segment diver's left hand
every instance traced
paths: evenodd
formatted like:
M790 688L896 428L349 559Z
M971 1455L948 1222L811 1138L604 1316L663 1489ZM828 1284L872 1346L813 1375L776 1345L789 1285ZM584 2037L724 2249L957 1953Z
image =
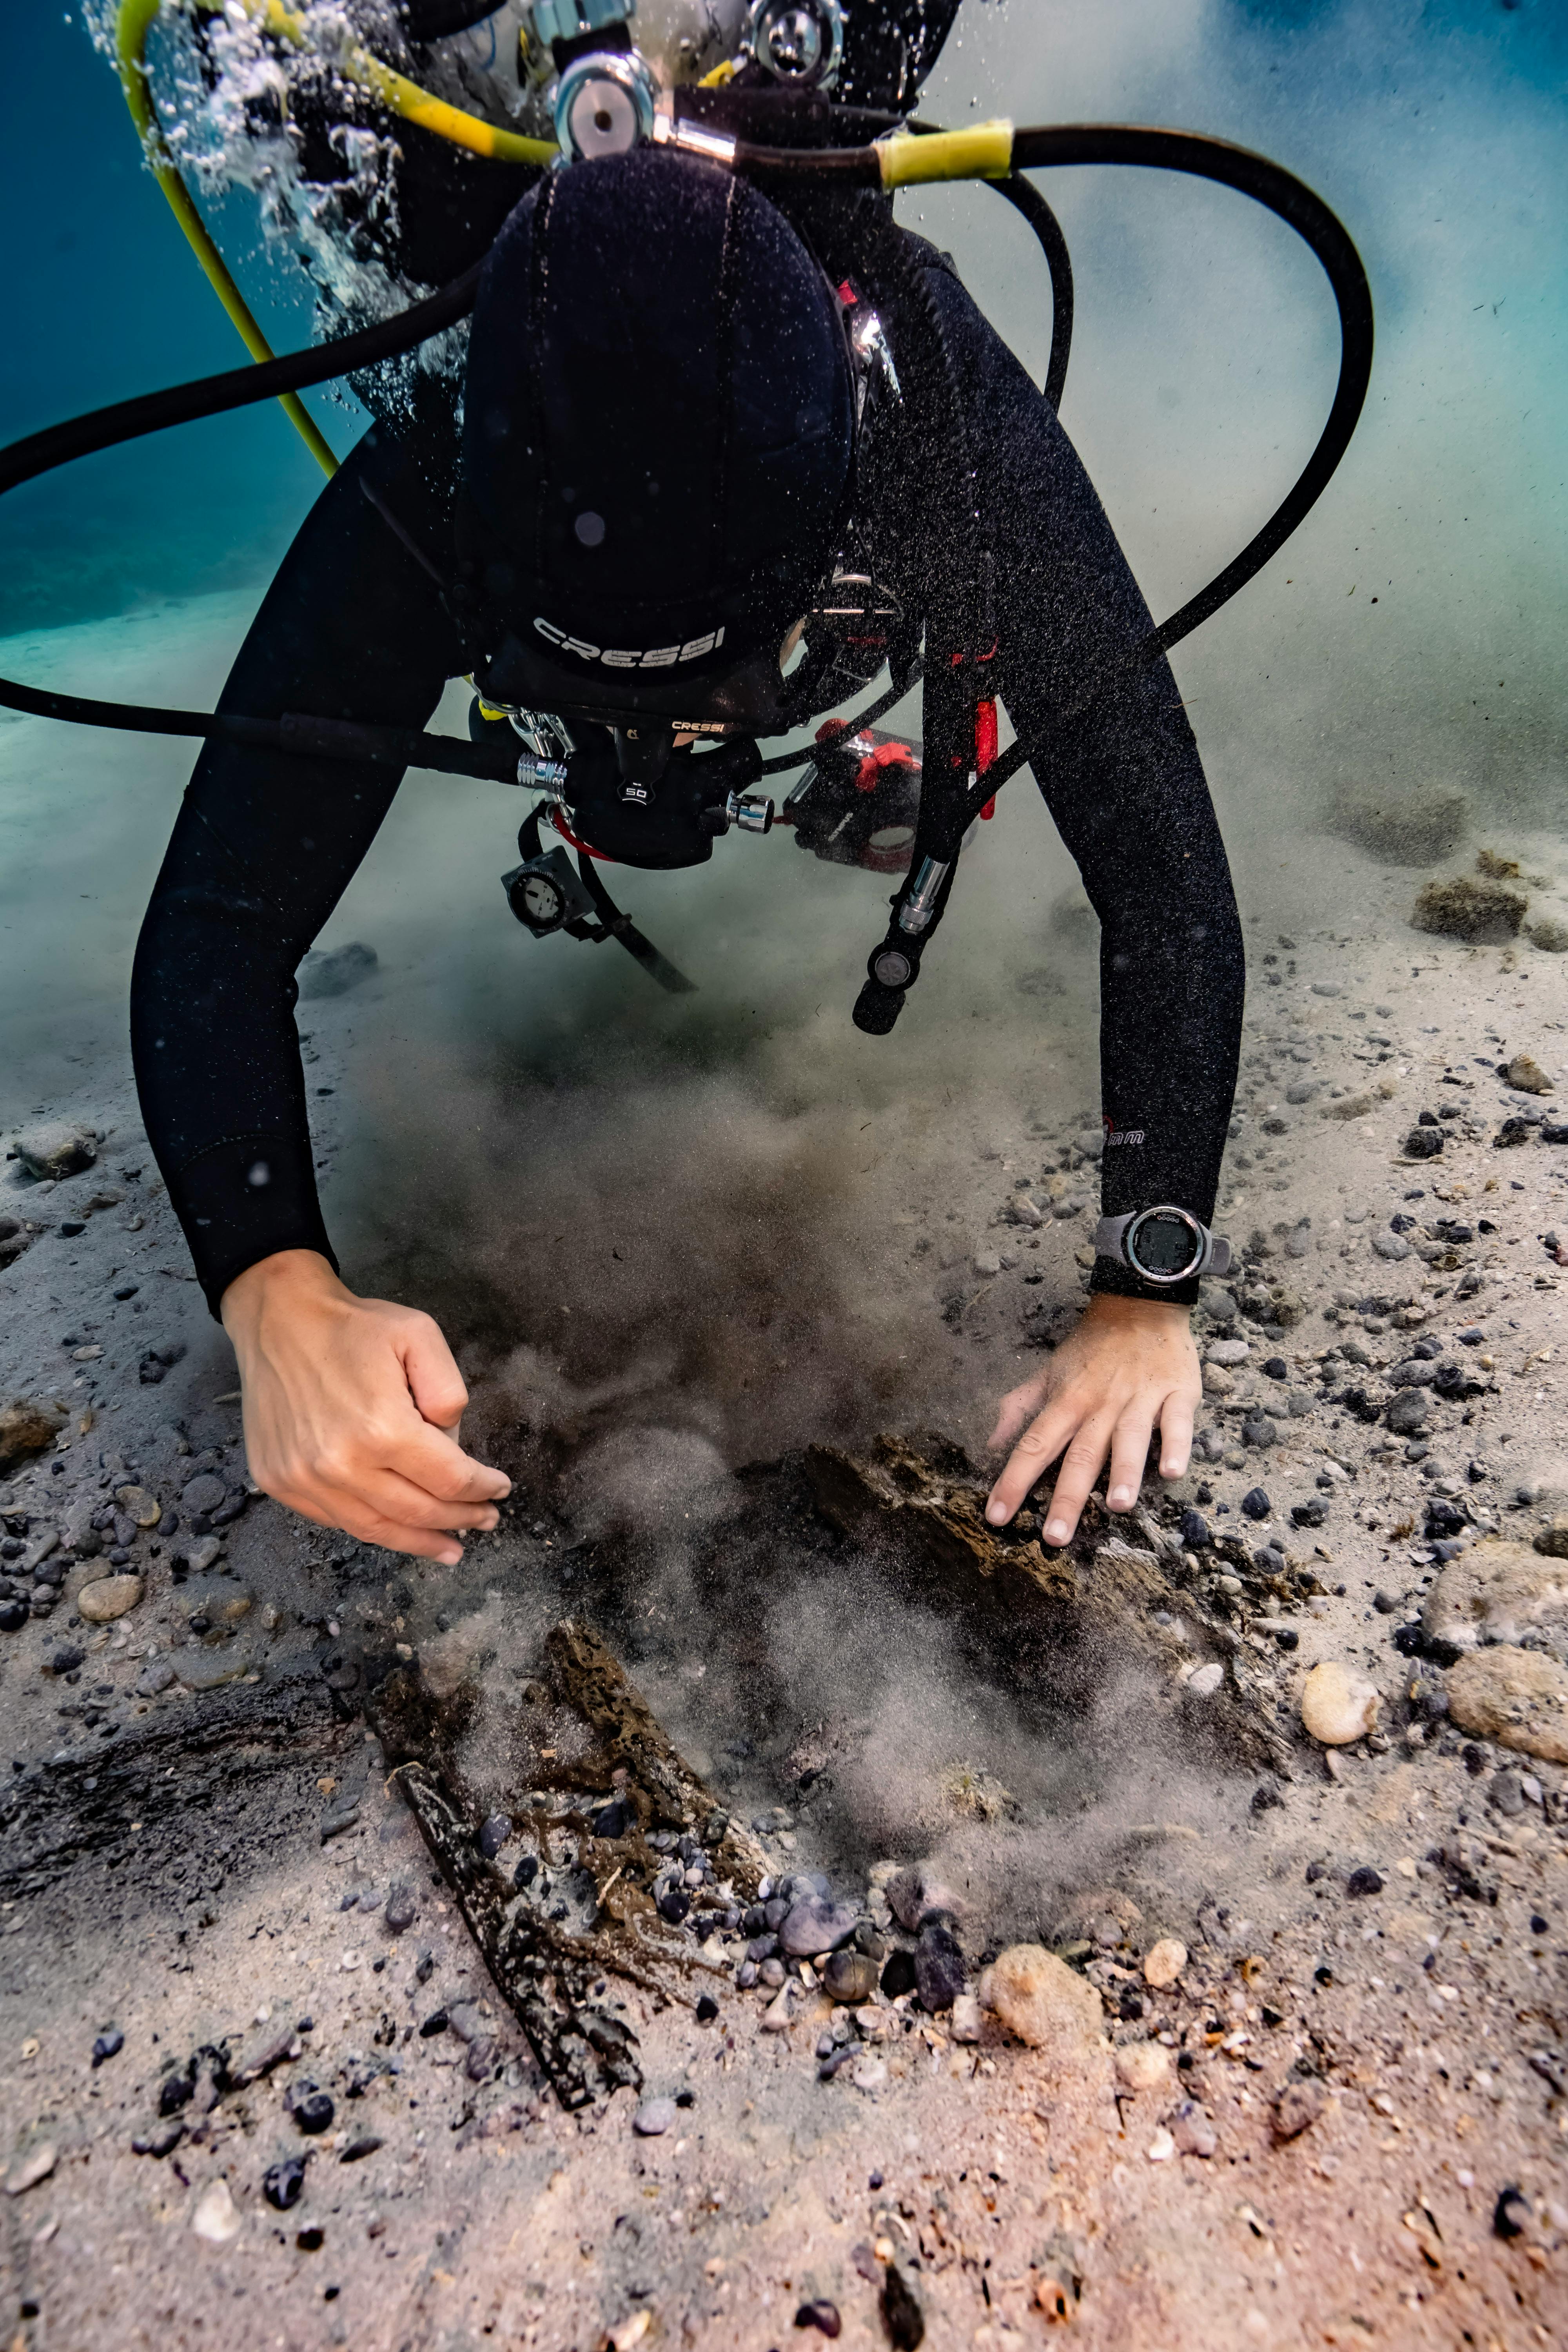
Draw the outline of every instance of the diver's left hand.
M1194 1415L1201 1397L1201 1373L1184 1306L1098 1295L1090 1299L1079 1328L1057 1349L1042 1374L1004 1397L990 1447L1013 1449L985 1506L988 1522L1005 1526L1057 1457L1063 1456L1043 1534L1046 1544L1059 1548L1069 1540L1109 1450L1110 1460L1107 1501L1112 1512L1131 1511L1137 1500L1153 1427L1161 1428L1161 1476L1179 1478L1188 1467Z

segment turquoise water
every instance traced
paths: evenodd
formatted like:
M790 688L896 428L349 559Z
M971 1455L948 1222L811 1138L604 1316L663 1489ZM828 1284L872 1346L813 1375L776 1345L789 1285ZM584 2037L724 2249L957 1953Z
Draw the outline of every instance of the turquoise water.
M1551 5L1246 5L1223 0L970 0L927 107L939 119L1166 121L1236 138L1289 163L1341 211L1367 259L1379 316L1379 358L1367 413L1345 467L1300 535L1237 602L1178 654L1176 664L1244 877L1253 844L1349 784L1449 781L1498 810L1562 822L1564 563L1563 98L1568 17ZM373 937L389 971L408 976L395 1033L462 1066L577 1067L594 1039L752 1070L764 1038L794 1037L791 1087L873 1092L968 1063L977 1002L1003 1025L1019 1003L993 983L1039 959L1039 908L1070 878L1026 784L982 841L944 941L941 1000L870 1049L846 1019L881 900L868 880L805 861L784 842L743 845L705 875L628 883L632 910L704 981L704 995L672 1007L607 959L523 940L495 887L519 814L504 793L416 779L327 938ZM1075 252L1079 323L1064 412L1158 613L1171 609L1250 534L1300 465L1324 415L1335 367L1332 310L1315 266L1280 226L1226 193L1147 173L1047 174ZM154 700L211 697L255 597L320 480L281 415L268 407L112 453L11 496L0 519L0 668ZM238 346L139 161L116 83L73 9L12 12L1 157L8 333L0 343L0 432L7 437L103 401L234 362ZM123 1064L123 1002L136 924L190 760L184 746L0 721L0 1120ZM974 189L903 201L904 216L952 247L976 292L1028 362L1043 371L1049 306L1039 256L1004 206ZM213 216L231 259L279 348L309 331L305 310L237 198ZM352 411L322 396L315 407L340 450L356 429ZM395 1032L366 1013L362 1051L391 1053ZM1069 1049L1093 1044L1087 995Z

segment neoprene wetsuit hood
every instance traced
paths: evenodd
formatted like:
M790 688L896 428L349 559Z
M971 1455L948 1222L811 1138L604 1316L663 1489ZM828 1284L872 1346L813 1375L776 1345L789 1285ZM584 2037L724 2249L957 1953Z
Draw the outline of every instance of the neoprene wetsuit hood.
M500 699L559 708L700 710L721 682L750 663L777 678L777 647L832 563L850 501L855 394L837 297L794 229L759 190L709 162L647 147L549 174L510 215L487 260L474 316L467 377L458 542L466 583L508 638L492 648L491 682Z

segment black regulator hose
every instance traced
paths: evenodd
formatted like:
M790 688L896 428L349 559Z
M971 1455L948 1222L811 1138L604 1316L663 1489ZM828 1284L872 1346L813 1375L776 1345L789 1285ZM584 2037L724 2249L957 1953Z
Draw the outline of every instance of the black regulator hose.
M1052 207L1034 184L1016 173L984 183L1013 205L1031 226L1045 255L1052 286L1052 331L1047 370L1042 391L1053 410L1059 412L1069 357L1074 319L1074 289L1070 258L1065 235Z
M437 294L384 321L318 346L121 402L32 435L0 451L0 494L78 458L163 429L263 401L344 375L396 356L450 327L473 309L482 264L476 264ZM0 704L29 714L99 728L226 741L258 749L427 768L476 779L516 782L516 751L395 728L374 728L289 713L280 720L102 701L49 691L0 677Z
M1178 131L1112 124L1020 129L1011 142L1014 177L996 176L992 184L1028 218L1046 248L1053 280L1053 340L1047 395L1059 397L1070 338L1071 282L1064 239L1042 197L1022 194L1021 170L1083 164L1131 165L1174 170L1236 188L1287 221L1311 248L1328 276L1339 311L1342 337L1341 373L1328 420L1301 475L1259 531L1226 567L1087 691L1058 723L1068 724L1125 673L1153 660L1219 608L1261 569L1295 530L1331 478L1354 430L1369 381L1374 335L1370 291L1356 247L1336 216L1309 187L1278 164L1228 142ZM392 358L454 324L473 307L482 262L439 292L396 317L312 348L121 403L26 437L0 452L0 494L65 463L153 432L303 389ZM224 740L513 782L513 771L495 749L400 729L375 729L289 714L280 721L100 701L43 690L0 677L0 706L84 725ZM776 149L736 142L731 166L758 179L828 179L847 186L880 187L884 177L880 147ZM1024 764L1027 754L1016 744L986 772L986 798Z

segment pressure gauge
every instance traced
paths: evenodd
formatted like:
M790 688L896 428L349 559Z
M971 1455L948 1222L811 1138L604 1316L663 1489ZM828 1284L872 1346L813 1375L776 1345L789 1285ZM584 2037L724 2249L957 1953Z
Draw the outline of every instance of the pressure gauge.
M501 878L513 916L535 937L547 937L574 920L592 919L595 911L592 900L563 849L554 849L517 867Z

